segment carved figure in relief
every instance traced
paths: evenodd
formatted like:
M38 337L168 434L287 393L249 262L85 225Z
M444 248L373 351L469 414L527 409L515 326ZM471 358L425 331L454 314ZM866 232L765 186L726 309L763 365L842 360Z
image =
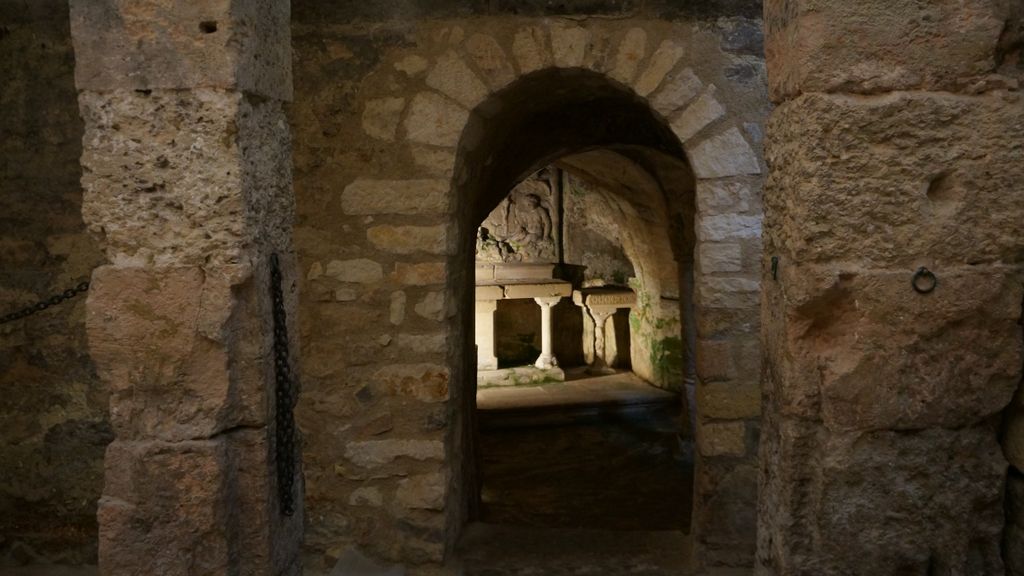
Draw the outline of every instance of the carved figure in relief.
M551 189L545 181L537 179L529 179L518 185L489 216L478 230L477 245L477 260L489 262L554 262L557 255L550 204Z

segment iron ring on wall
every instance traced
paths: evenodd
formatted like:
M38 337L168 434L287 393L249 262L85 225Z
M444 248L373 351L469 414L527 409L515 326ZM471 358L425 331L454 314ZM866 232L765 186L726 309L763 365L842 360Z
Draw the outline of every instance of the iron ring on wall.
M912 286L914 290L920 294L927 294L932 292L936 289L938 282L936 275L925 267L922 267L917 270L912 279Z

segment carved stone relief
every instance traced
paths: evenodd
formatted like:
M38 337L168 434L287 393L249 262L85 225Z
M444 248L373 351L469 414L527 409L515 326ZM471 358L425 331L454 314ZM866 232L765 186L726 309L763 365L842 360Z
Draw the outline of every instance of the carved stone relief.
M558 262L560 241L557 189L558 176L553 169L545 169L519 183L484 221L478 230L476 259L481 262L496 263L543 263Z

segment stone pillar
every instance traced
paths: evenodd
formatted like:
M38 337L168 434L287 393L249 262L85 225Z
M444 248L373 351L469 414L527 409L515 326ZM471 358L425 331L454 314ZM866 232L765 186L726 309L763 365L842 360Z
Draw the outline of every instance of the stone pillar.
M608 320L615 312L615 308L588 306L587 310L594 321L594 360L588 368L587 372L593 374L607 374L614 373L614 369L609 366L606 359L607 347L606 329Z
M284 515L278 496L276 421L270 255L280 255L289 334L295 335L295 265L291 242L292 198L289 130L282 104L291 98L289 3L252 0L217 2L71 0L71 15L79 104L85 125L83 152L84 219L98 239L110 263L94 273L86 309L89 345L98 373L110 391L111 418L116 437L106 453L105 485L98 512L100 572L112 576L147 573L168 576L202 574L290 575L300 573L299 550L302 534L302 485L298 454L283 455L294 463L295 515ZM290 343L292 373L296 375L295 341Z
M1002 574L1014 551L1001 554L1007 461L999 442L999 420L1021 382L1022 350L1021 320L1024 182L1024 100L1018 90L1024 75L1010 46L1020 46L1020 3L991 0L856 2L837 0L771 0L765 3L769 85L775 108L767 128L766 156L771 170L765 193L765 256L763 263L764 416L761 438L758 574Z
M552 334L551 311L552 307L562 299L561 295L553 297L538 297L534 299L541 308L541 321L542 351L535 364L536 368L547 369L558 367L558 362L552 352Z
M498 361L495 354L495 335L494 316L497 305L496 300L476 300L475 332L477 349L477 370L498 370Z

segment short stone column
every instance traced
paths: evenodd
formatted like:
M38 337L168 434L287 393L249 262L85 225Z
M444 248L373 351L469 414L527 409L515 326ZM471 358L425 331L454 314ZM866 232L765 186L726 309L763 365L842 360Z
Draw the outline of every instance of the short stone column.
M536 368L545 369L554 368L558 366L557 360L552 352L552 333L551 310L562 298L561 296L554 296L552 297L538 297L533 299L541 306L541 323L542 351L535 364Z
M495 354L495 333L494 316L498 303L494 300L476 300L475 332L477 351L477 370L498 370L498 361Z
M615 308L599 306L588 306L586 310L594 320L594 360L588 368L587 372L593 374L607 374L614 373L614 369L608 365L606 357L607 347L606 328L608 320L615 312Z

